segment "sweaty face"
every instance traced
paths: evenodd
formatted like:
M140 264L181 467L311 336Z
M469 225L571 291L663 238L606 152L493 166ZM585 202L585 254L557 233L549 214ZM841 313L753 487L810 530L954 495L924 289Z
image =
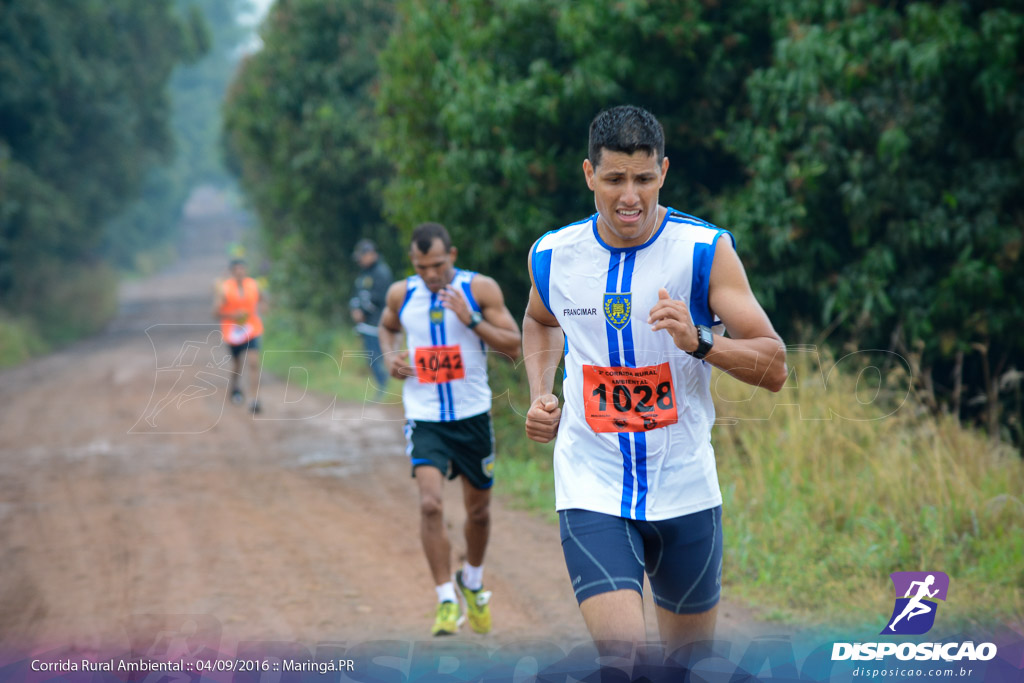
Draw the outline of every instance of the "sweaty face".
M440 238L435 238L427 252L421 252L415 242L410 249L410 257L415 271L424 281L431 292L437 292L450 283L454 274L454 263L456 255L456 250L453 246L449 251L445 249L444 244Z
M599 214L598 231L604 241L614 247L628 247L642 244L658 229L658 198L668 167L668 158L664 157L659 164L656 155L640 151L630 154L602 149L599 165L593 166L589 159L584 161L583 167L588 186L594 192L596 208Z

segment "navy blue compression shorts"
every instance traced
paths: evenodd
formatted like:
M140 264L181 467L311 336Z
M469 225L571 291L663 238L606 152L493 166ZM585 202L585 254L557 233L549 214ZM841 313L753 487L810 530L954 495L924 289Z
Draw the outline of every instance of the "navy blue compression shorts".
M701 613L718 604L720 595L722 554L721 505L711 509L671 519L652 522L628 519L580 509L561 510L559 516L563 553L578 603L599 594L624 589L632 589L642 594L644 570L650 581L656 605L677 614Z

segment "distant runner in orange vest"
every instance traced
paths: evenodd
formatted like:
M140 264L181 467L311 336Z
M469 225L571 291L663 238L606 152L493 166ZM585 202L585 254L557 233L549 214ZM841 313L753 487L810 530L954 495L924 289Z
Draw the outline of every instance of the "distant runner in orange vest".
M257 399L260 355L260 337L263 332L263 324L259 314L263 301L256 280L248 276L245 260L233 259L229 265L231 276L216 283L213 316L220 320L223 339L228 344L233 360L233 373L230 390L231 401L236 404L244 402L244 395L238 386L244 368L247 372L251 396L250 409L253 414L260 413L260 405Z

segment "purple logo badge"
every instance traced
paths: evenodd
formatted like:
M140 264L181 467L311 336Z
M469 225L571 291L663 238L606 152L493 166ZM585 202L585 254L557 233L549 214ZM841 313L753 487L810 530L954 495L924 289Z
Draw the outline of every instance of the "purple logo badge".
M939 600L946 601L950 578L943 572L931 571L929 572L895 572L890 575L894 585L896 597L892 615L881 634L919 635L927 632L933 627Z

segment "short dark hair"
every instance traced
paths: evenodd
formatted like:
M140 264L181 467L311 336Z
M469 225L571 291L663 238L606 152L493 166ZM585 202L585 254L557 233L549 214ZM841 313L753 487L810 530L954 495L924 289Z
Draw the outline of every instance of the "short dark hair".
M655 155L659 164L664 156L664 131L656 117L645 109L631 105L623 105L601 111L593 120L590 126L589 148L588 150L590 162L595 166L600 164L601 149L629 154L642 150Z
M241 258L232 258L229 263L229 269L233 269L235 267L239 265L246 265L246 261Z
M445 227L439 223L433 222L426 222L419 225L413 230L411 244L415 245L421 253L428 253L435 239L440 239L446 251L450 251L452 244L451 238Z

